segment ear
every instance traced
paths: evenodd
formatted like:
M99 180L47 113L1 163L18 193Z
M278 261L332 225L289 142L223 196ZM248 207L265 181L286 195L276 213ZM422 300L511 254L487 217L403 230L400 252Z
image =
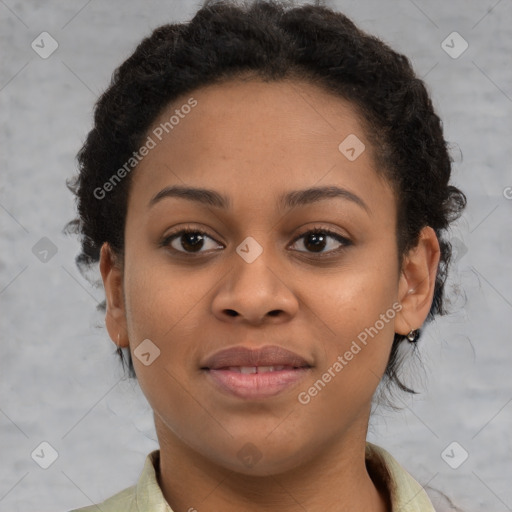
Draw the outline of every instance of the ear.
M108 243L103 243L100 253L100 269L106 296L106 313L105 320L108 333L113 342L119 347L129 347L127 332L127 328L123 289L123 272L121 266L118 262L116 257Z
M430 310L434 294L437 271L440 258L440 251L439 242L433 228L426 226L421 230L418 243L404 258L399 281L399 290L398 299L403 308L396 315L395 326L395 333L406 335L412 330L421 327L427 317Z

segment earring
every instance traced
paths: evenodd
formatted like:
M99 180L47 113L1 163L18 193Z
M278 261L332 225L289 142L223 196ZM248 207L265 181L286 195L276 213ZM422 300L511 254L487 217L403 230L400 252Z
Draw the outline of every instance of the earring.
M417 337L418 331L413 329L407 334L407 338L409 342L413 343L417 341Z

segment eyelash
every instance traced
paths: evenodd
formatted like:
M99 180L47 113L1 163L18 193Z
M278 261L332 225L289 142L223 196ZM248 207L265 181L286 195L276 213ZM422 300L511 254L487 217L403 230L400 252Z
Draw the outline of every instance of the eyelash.
M327 235L333 238L337 241L342 244L340 248L326 252L317 253L308 251L298 251L301 253L305 253L311 255L316 255L317 258L321 258L331 256L334 254L338 254L343 251L353 243L350 240L331 230L317 226L304 232L293 240L292 245L293 245L299 240L311 234L322 234ZM219 243L206 232L196 228L187 227L165 236L159 244L160 247L168 248L173 240L181 237L186 234L198 234ZM187 255L190 257L201 257L202 252L194 253L171 248L172 251L181 254Z

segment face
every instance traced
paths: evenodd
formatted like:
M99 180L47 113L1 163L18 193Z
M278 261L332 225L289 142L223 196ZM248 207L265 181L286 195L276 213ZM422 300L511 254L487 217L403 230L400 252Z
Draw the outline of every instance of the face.
M385 370L395 331L404 334L420 326L427 315L434 287L428 273L436 270L436 240L427 229L423 234L424 242L399 272L396 236L396 200L389 184L376 171L374 153L358 115L349 103L309 84L294 82L235 81L199 89L175 102L157 119L148 134L156 143L133 172L125 229L125 255L122 267L110 260L106 247L102 252L101 269L107 294L107 325L113 341L130 346L138 381L154 411L160 443L180 447L212 463L247 474L275 474L297 466L329 450L365 436L372 396ZM179 114L168 134L162 127L178 109Z

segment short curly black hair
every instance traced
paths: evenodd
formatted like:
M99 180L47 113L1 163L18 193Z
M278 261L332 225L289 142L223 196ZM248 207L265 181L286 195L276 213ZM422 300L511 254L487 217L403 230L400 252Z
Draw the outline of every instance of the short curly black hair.
M433 300L427 322L438 314L444 314L443 292L451 254L451 245L441 234L459 216L467 203L464 193L449 183L452 162L439 118L436 114L424 83L416 76L408 59L393 50L381 40L362 31L346 16L327 7L315 4L296 6L277 1L259 0L249 2L221 1L206 1L190 22L163 25L142 41L131 56L114 72L111 83L96 103L93 127L78 155L79 174L67 184L77 198L79 217L67 224L66 231L81 235L81 252L76 259L82 274L98 263L101 245L106 241L122 260L124 243L124 229L131 174L114 187L107 199L99 200L93 192L102 187L141 145L155 119L173 100L202 86L252 76L266 81L299 80L314 84L351 103L359 113L373 147L378 169L393 187L397 202L397 242L400 268L406 251L415 246L421 229L431 225L439 239L441 252ZM388 384L394 382L405 392L415 392L400 381L398 371L401 366L400 345L407 337L396 333L384 377ZM128 355L130 376L135 376L132 360Z

